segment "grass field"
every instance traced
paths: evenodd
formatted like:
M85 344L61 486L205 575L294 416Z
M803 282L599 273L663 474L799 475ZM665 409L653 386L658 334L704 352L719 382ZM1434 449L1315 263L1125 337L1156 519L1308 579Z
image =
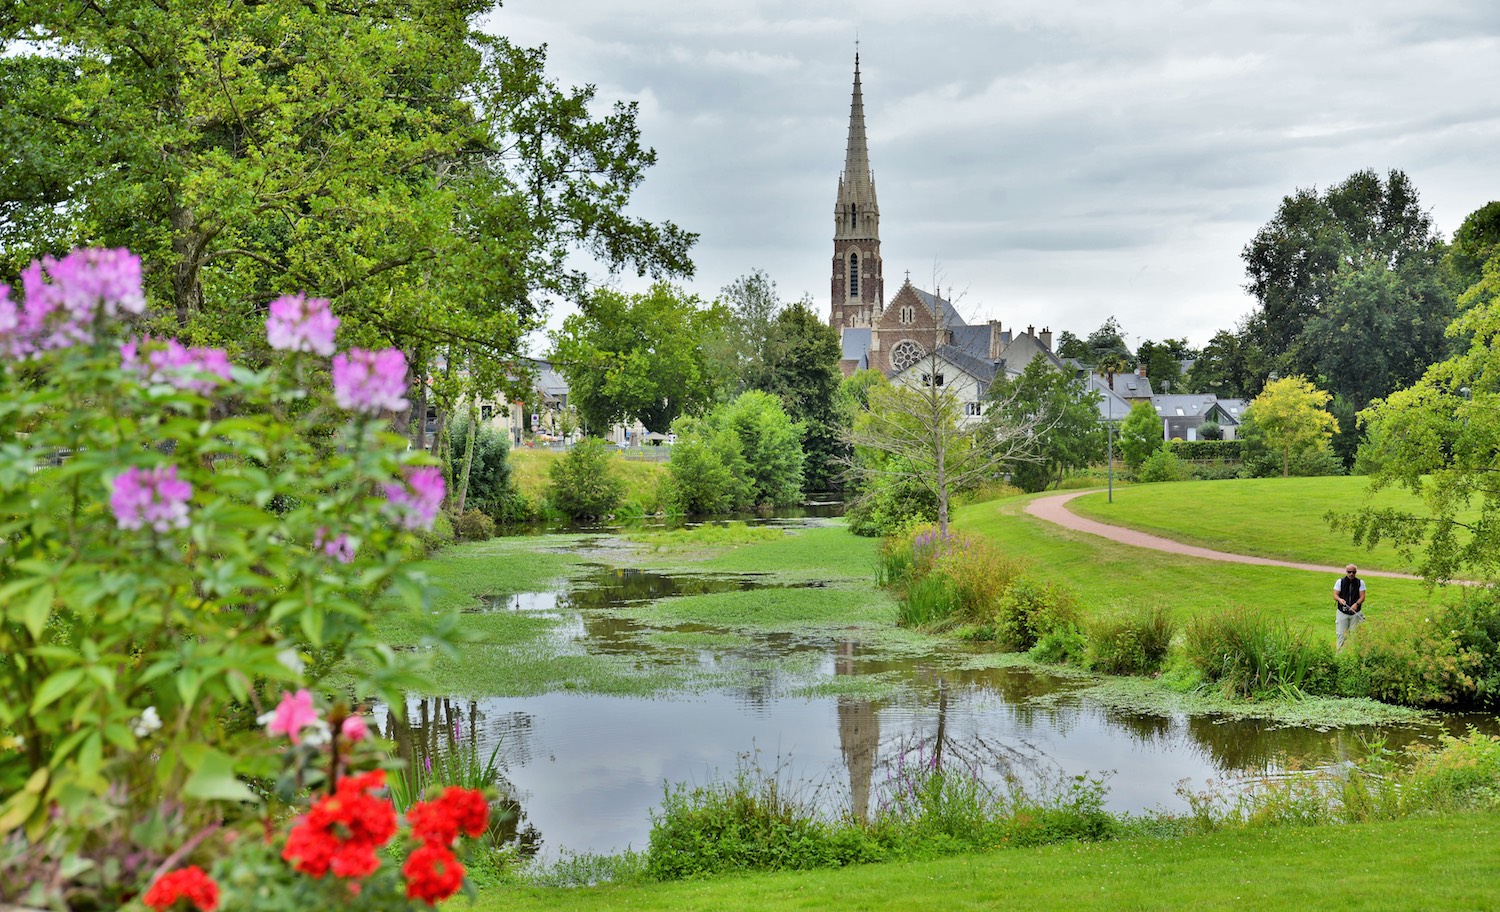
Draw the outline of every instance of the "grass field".
M1015 497L961 507L955 514L955 527L993 538L1007 554L1028 560L1041 576L1075 589L1087 611L1156 603L1172 609L1179 619L1237 604L1255 608L1305 629L1332 634L1332 574L1201 560L1114 543L1093 535L1069 531L1024 514L1023 509L1029 497ZM1369 585L1368 614L1371 622L1396 615L1423 616L1434 602L1456 598L1454 591L1439 589L1430 595L1421 581L1371 579ZM1140 485L1171 490L1177 485ZM1209 485L1232 485L1236 482L1205 482ZM1340 563L1348 558L1341 557L1329 563Z
M1330 512L1348 513L1366 506L1420 511L1422 502L1405 489L1388 488L1371 496L1367 478L1344 477L1199 481L1117 487L1111 504L1104 493L1083 495L1068 506L1078 514L1102 522L1131 527L1195 545L1244 554L1337 566L1353 560L1363 568L1414 573L1418 562L1385 543L1373 549L1353 546L1349 533L1333 531L1325 517Z
M443 908L481 912L538 912L630 909L640 912L842 910L942 909L946 910L1033 909L1115 912L1122 910L1396 910L1492 909L1500 905L1500 854L1493 849L1500 832L1500 816L1476 814L1364 824L1229 831L1171 840L1143 839L997 851L926 862L875 864L838 869L647 885L564 889L501 887L482 892L475 906L456 899Z
M564 456L564 450L521 448L511 449L510 456L513 481L518 492L532 503L539 503L544 496L549 480L549 467ZM667 474L666 461L629 460L616 456L611 461L613 469L625 483L624 501L636 503L654 510L658 501L658 487Z

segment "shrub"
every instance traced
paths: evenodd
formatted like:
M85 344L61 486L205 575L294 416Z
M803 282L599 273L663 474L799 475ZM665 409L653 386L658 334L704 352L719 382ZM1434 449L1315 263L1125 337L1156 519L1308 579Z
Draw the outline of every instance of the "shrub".
M1175 632L1175 625L1166 609L1158 605L1094 618L1087 625L1087 643L1086 664L1090 669L1109 674L1149 674L1160 671Z
M463 541L483 541L494 537L496 529L495 521L490 516L478 509L470 509L452 523L456 537Z
M1075 596L1068 589L1056 584L1038 580L1029 575L1019 575L998 601L993 622L997 640L1017 650L1028 650L1049 632L1078 622L1078 612Z
M602 439L588 438L574 445L563 458L553 463L549 468L548 500L551 506L570 519L590 519L608 516L618 505L623 495L624 483L613 469L613 453Z
M1205 439L1193 441L1173 441L1169 448L1183 460L1210 460L1235 461L1240 460L1243 444L1239 440Z
M1083 665L1087 659L1088 640L1081 628L1074 624L1068 623L1054 628L1043 634L1028 652L1028 658L1041 663Z
M1192 476L1192 469L1168 447L1162 447L1153 452L1140 466L1136 473L1136 480L1143 483L1171 482L1189 480Z
M736 506L736 483L732 472L718 453L706 441L684 434L679 434L679 442L674 445L668 467L671 488L667 497L674 511L691 515L719 514L733 511Z
M1463 645L1457 632L1446 625L1441 618L1417 620L1386 618L1361 624L1341 659L1341 684L1350 696L1366 696L1383 701L1413 706L1440 706L1468 702L1474 697L1477 682L1475 674L1485 667L1485 657Z
M925 486L912 479L894 476L874 476L861 486L853 495L846 508L845 517L851 532L865 537L895 535L917 524L935 522L937 515L937 499Z
M515 522L521 518L515 514L517 492L512 479L508 436L483 423L476 423L474 427L474 457L470 466L463 506L465 511L477 508L498 523ZM454 424L451 437L453 448L451 460L457 486L462 484L461 477L469 443L470 422L468 416L462 416Z
M1240 478L1242 474L1242 468L1240 464L1221 461L1215 461L1208 463L1198 463L1190 465L1191 478L1198 480L1227 480Z
M1151 455L1164 447L1161 419L1150 402L1144 401L1136 404L1120 424L1118 432L1119 451L1128 468L1134 470L1139 468Z
M994 624L1000 602L1023 569L1019 562L1005 558L990 541L981 537L950 533L944 538L934 526L923 526L883 543L877 574L882 584L899 588L900 620L906 626L945 627L961 624L981 627L980 638L994 638Z

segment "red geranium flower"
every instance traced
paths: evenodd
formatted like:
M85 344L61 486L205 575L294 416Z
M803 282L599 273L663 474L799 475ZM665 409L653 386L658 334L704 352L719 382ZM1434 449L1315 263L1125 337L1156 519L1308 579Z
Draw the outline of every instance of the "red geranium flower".
M489 807L481 791L449 787L433 801L416 803L406 815L414 835L424 841L450 846L460 832L476 839L486 831Z
M294 864L296 870L320 878L330 871L337 877L354 878L368 876L379 867L378 850L393 837L397 829L397 815L390 802L372 796L369 791L384 786L384 771L377 770L345 778L338 782L334 794L321 799L291 830L281 857Z
M421 900L433 904L451 897L462 887L465 871L464 867L446 845L428 842L412 852L401 870L407 881L407 898Z
M186 899L201 912L214 912L218 905L219 889L215 881L198 866L191 866L164 874L148 889L141 901L150 908L163 912L171 907L180 899Z

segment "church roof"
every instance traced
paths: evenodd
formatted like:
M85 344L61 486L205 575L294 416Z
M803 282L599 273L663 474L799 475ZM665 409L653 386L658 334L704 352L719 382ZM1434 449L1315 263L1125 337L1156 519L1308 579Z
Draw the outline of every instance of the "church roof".
M859 369L864 369L868 367L867 357L871 342L871 329L867 327L845 327L841 332L842 350L841 358L847 360L857 360Z
M950 330L968 325L958 313L949 301L943 299L938 295L933 294L912 286L913 291L924 306L937 317L941 325Z

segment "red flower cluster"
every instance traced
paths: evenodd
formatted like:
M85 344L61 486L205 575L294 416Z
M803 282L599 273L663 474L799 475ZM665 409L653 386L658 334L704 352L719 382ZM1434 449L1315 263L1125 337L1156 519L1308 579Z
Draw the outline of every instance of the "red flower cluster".
M462 887L465 870L452 851L452 844L460 833L476 838L485 832L488 821L488 804L481 792L457 788L448 788L433 801L417 803L406 813L412 832L423 844L410 855L401 870L407 881L407 898L422 900L430 904L449 898Z
M294 864L296 870L320 878L330 871L337 877L350 878L365 877L379 868L378 850L395 835L397 828L396 812L389 802L375 797L369 791L384 787L384 771L375 770L361 775L346 777L338 782L334 794L321 799L291 830L281 857Z
M213 912L218 908L219 890L217 883L196 865L163 874L148 890L141 899L145 905L160 912L169 909L180 899L186 899L201 912Z

